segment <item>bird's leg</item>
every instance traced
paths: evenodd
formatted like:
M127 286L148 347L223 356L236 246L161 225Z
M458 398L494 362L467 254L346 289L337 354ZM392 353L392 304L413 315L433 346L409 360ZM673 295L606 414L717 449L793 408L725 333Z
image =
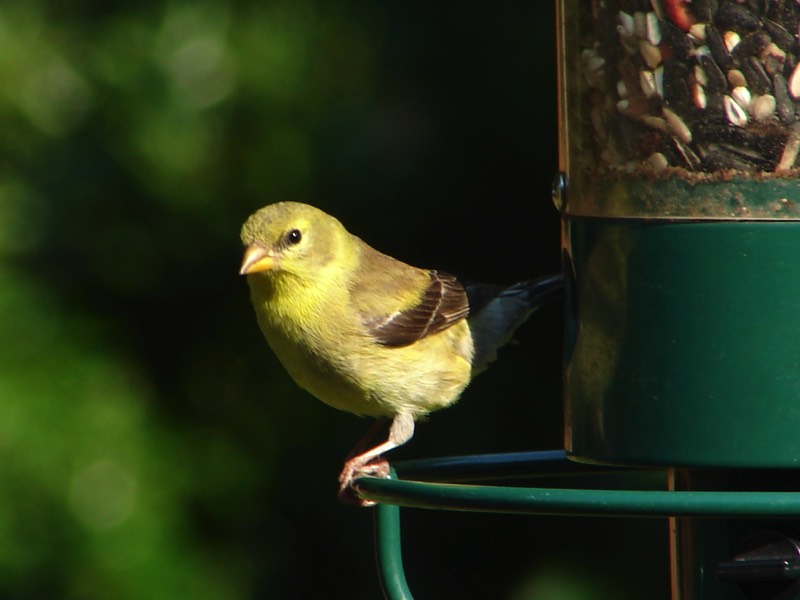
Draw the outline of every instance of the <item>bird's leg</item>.
M376 435L385 427L389 420L388 417L378 417L373 422L369 428L348 454L345 460L347 461L367 451L371 446Z
M401 413L395 416L390 427L388 437L386 441L347 460L339 477L340 488L338 497L343 501L353 501L351 486L354 479L364 475L388 476L388 462L384 460L375 462L381 455L408 442L414 435L414 419L412 415L407 413ZM356 503L362 506L369 506L375 504L372 502L355 499ZM374 434L375 424L367 434ZM359 445L366 441L363 437Z

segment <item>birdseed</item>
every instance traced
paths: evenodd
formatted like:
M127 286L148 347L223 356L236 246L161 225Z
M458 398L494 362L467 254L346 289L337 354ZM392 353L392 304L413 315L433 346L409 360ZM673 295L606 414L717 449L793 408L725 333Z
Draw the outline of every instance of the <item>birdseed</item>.
M583 105L588 134L578 144L582 172L619 177L682 178L690 182L727 181L737 178L760 179L800 175L798 129L800 98L800 3L792 0L593 0L578 28L578 42L581 52L579 104Z

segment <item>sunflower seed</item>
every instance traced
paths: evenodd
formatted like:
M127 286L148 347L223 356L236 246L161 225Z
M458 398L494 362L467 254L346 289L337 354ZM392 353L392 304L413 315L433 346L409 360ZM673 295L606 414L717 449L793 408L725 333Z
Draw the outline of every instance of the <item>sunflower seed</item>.
M761 53L760 57L765 69L767 73L772 74L784 71L787 60L789 58L783 50L773 43L770 43Z
M770 94L764 94L755 98L752 102L750 108L752 114L755 119L761 121L772 118L776 112L776 100L774 96Z
M750 92L748 88L744 86L738 86L733 88L731 92L731 97L740 107L746 111L749 109L752 100Z
M646 162L654 171L659 172L663 171L669 166L669 162L664 154L660 152L655 152L648 157Z
M762 20L764 28L772 41L784 51L790 51L793 46L795 41L793 36L780 24L770 19L766 18Z
M633 37L635 34L635 28L633 16L623 11L620 11L617 16L617 29L620 34L629 37Z
M795 121L795 107L789 94L787 87L786 81L780 73L773 76L773 83L774 95L776 99L776 112L781 122L788 125Z
M771 82L770 78L759 59L753 56L748 56L741 64L741 70L751 91L756 94L763 94L768 93L771 89Z
M757 166L762 169L773 168L775 163L770 164L770 161L757 151L746 147L743 147L726 144L720 144L717 148L745 160L749 163Z
M694 23L689 29L688 34L694 39L700 42L706 42L706 23Z
M657 45L661 43L662 36L658 18L654 12L647 12L645 18L645 34L644 38L653 45Z
M765 2L764 12L764 16L769 19L782 24L788 31L797 31L798 20L797 7L790 1L779 0L775 1Z
M699 65L695 65L693 72L693 75L696 82L702 86L708 85L709 81L707 76L703 68Z
M673 57L687 64L692 63L692 58L695 52L695 46L691 37L687 35L669 21L662 21L660 25L662 37L662 44L667 48L671 49Z
M789 77L787 81L787 87L788 91L792 98L796 99L800 98L800 64L794 67L794 69Z
M654 97L657 93L657 86L655 77L652 71L644 70L640 72L640 87L646 98Z
M655 82L656 90L656 95L661 98L665 97L664 96L664 69L663 64L654 69L653 73Z
M760 23L759 19L750 10L744 6L735 2L729 2L720 5L713 18L714 25L723 30L732 30L741 33L746 33L754 31L759 27Z
M701 64L707 78L707 88L712 91L720 93L727 89L727 81L726 76L714 60L710 57L706 56L701 56Z
M706 43L715 62L721 70L728 70L731 64L732 60L729 53L722 36L716 28L712 26L706 26Z
M691 77L690 69L683 63L674 59L670 59L663 65L663 69L659 72L662 74L662 93L661 95L665 102L680 110L688 108L691 104L691 97L689 85Z
M692 139L692 132L680 116L667 107L663 107L662 114L667 124L668 128L678 139L687 144L691 143Z
M708 100L705 91L704 87L699 83L695 82L692 86L692 91L691 91L693 103L695 107L701 110L706 108L708 105Z
M740 127L744 127L748 121L748 115L744 108L737 103L731 96L725 95L723 98L724 107L726 116L729 122L734 125Z
M791 169L795 165L800 147L800 125L796 122L791 129L783 150L780 160L775 168L776 173Z
M732 69L728 71L726 79L731 87L747 86L747 81L744 75L741 70L736 69Z
M640 117L641 122L651 128L661 131L667 131L667 124L666 119L657 116L649 115L644 115Z
M679 165L691 170L696 170L700 167L701 161L697 154L693 151L689 145L683 143L676 138L670 137L663 150L668 159L671 164Z
M720 149L715 149L703 157L700 168L701 170L711 172L721 170L734 170L746 172L752 172L758 170L755 165L727 151Z
M741 41L741 37L737 32L733 31L726 31L722 37L725 48L729 54L732 54L737 47Z
M647 34L647 18L644 12L639 11L634 13L634 31L636 36L640 38L646 38Z
M698 22L705 23L711 22L714 14L718 8L716 0L694 0L691 4L691 9Z
M658 46L653 44L647 40L640 40L639 45L639 51L645 63L650 69L654 69L661 63L662 55Z
M739 43L734 46L730 51L734 59L740 60L746 57L760 55L769 44L772 43L770 37L763 31L756 31L742 38Z

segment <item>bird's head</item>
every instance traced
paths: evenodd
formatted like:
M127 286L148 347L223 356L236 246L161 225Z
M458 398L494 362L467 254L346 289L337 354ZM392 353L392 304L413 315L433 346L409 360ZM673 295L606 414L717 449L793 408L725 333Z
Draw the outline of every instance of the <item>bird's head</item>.
M295 202L279 202L260 209L248 218L241 230L241 238L245 248L244 256L240 271L242 275L263 274L269 276L278 273L288 273L303 277L312 277L331 262L347 234L339 221L313 206Z

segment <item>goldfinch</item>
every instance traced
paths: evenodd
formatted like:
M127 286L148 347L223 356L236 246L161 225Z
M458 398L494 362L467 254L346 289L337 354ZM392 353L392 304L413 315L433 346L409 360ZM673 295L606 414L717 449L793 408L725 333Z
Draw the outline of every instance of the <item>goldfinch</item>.
M294 202L280 202L263 207L247 219L240 234L245 250L240 274L246 275L259 326L264 337L294 381L321 401L343 411L392 421L386 441L368 448L369 437L361 441L347 461L339 478L341 499L353 498L350 487L354 479L365 474L386 474L388 465L381 455L411 440L416 419L454 403L475 374L482 370L536 305L560 292L562 281L560 274L510 286L465 286L453 276L441 271L416 268L377 251L345 229L338 220L313 206Z

